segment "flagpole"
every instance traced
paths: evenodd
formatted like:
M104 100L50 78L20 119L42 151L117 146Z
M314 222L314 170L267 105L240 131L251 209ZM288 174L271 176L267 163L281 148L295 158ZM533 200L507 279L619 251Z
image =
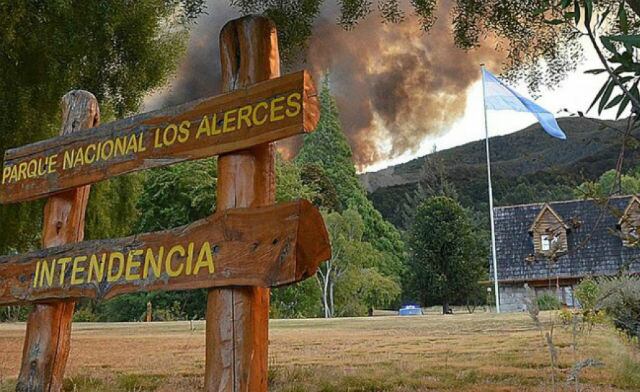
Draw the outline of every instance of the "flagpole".
M487 114L486 104L485 87L484 72L485 68L483 63L481 66L481 72L483 100L485 135L486 154L487 164L488 194L489 193L490 222L491 226L491 248L493 264L493 272L495 296L496 312L500 314L499 286L498 284L497 267L496 245L495 236L495 229L493 207L493 198L491 177L490 158L489 138Z

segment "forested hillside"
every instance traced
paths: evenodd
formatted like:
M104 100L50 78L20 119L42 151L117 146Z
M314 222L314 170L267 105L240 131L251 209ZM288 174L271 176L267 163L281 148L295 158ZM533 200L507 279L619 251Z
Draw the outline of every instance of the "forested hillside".
M583 182L596 179L603 173L615 167L621 148L622 136L618 131L587 118L561 118L558 123L567 133L567 141L551 138L536 124L513 134L491 138L491 152L494 195L497 205L505 205L574 198L574 188ZM455 188L459 200L465 207L480 211L487 211L486 157L484 139L425 156L376 172L363 174L360 178L375 206L385 218L400 227L406 227L408 217L404 211L411 210L425 188L432 186L434 171L441 169L446 179ZM638 149L627 147L623 170L635 167L638 161ZM618 129L624 129L625 120L605 122Z

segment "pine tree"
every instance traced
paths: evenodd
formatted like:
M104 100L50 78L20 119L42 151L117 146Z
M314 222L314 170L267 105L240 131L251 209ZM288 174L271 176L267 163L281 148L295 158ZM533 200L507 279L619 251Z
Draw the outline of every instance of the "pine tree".
M295 160L303 167L313 165L321 168L326 176L334 186L337 192L337 211L341 212L349 208L356 210L362 216L365 225L363 240L371 243L378 250L383 252L388 256L388 260L381 271L384 275L401 276L403 268L403 253L404 245L397 229L384 219L367 197L366 192L358 180L354 164L352 150L343 132L336 103L330 92L329 81L326 76L322 84L320 93L321 113L320 120L316 131L304 136L304 144ZM322 206L330 209L333 206Z
M449 313L449 305L455 302L460 303L466 302L468 297L476 294L479 282L485 270L486 254L467 214L457 201L445 196L437 196L426 199L417 209L409 241L411 256L409 260L412 288L415 296L424 305L441 302L443 306L443 313Z

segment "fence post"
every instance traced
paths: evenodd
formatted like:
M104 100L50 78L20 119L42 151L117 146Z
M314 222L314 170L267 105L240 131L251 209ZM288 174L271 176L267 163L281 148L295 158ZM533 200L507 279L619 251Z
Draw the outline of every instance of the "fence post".
M269 289L257 287L237 287L235 288L211 289L208 294L206 321L206 343L205 390L209 392L230 391L263 392L267 390L269 297ZM280 76L279 57L276 28L272 21L262 16L249 16L227 22L220 34L220 50L222 70L222 88L224 92L230 91ZM218 158L217 210L241 207L255 207L273 204L275 197L275 164L273 144L269 143L248 150L222 155Z
M20 372L16 388L17 392L56 392L61 390L66 363L69 353L72 318L75 305L75 301L57 301L55 302L35 304L28 318ZM84 224L86 207L91 186L87 185L57 194L48 198L44 210L42 246L46 248L82 241L84 236ZM60 133L62 135L97 126L100 120L100 114L97 100L91 93L81 90L74 90L64 95L61 101L62 111L62 124Z

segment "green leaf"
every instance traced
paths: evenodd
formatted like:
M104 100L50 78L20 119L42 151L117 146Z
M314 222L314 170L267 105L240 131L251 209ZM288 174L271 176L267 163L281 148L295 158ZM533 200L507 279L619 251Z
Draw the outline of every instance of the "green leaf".
M630 94L637 100L639 100L640 98L640 93L638 90L638 81L636 81L633 86L630 90Z
M584 20L585 25L590 24L593 13L593 4L592 0L584 0L585 8L585 22Z
M618 15L619 26L621 31L625 34L628 34L629 29L628 20L625 7L624 8L625 3L626 2L622 1L619 8Z
M622 84L624 84L633 79L633 76L624 76L626 77L619 78L619 82Z
M537 16L543 14L547 11L547 8L545 7L541 7L533 11L532 15L535 16Z
M618 36L614 36L602 37L601 40L602 42L605 38L610 41L620 42L624 44L628 44L633 46L636 47L640 47L640 35L616 35Z
M581 11L580 6L578 2L578 0L574 0L574 20L576 25L578 25L580 19Z
M571 0L562 0L561 5L562 8L565 8L569 6L571 2Z
M630 101L630 98L625 94L618 108L617 114L616 115L616 119L618 119L622 114L628 105Z
M554 19L550 20L544 20L544 23L551 25L559 25L565 23L565 21L561 19Z
M585 74L598 74L602 73L606 71L606 69L592 69L590 70L584 71Z
M610 52L613 53L617 53L617 51L610 38L611 37L605 36L604 36L600 38L601 42L606 49Z
M603 85L595 97L593 101L587 110L587 112L591 110L591 109L596 103L602 95L604 92L609 82L609 78Z
M622 93L615 97L606 105L604 109L606 110L614 107L621 102L621 101L625 95L626 94Z
M598 114L600 115L608 101L613 91L615 84L612 79L610 80L600 100L598 110Z

